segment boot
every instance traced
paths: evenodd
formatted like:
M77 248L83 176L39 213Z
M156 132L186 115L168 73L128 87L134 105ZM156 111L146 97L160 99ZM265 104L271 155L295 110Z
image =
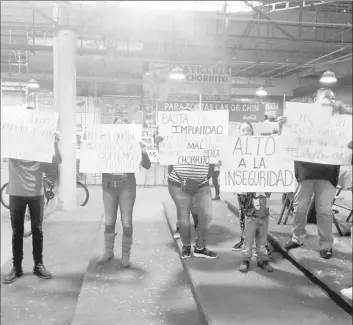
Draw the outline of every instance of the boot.
M41 229L35 228L32 232L32 238L33 252L34 264L33 273L37 276L43 279L51 279L52 277L51 273L47 270L43 264L43 233Z
M132 237L127 237L123 235L122 240L122 264L124 268L126 268L130 266L130 256L132 241Z
M117 234L115 233L105 233L104 236L104 251L102 255L100 257L98 261L98 264L102 264L105 263L114 258L114 246L115 238Z
M8 284L12 283L17 280L17 279L23 275L23 271L21 266L13 266L12 270L11 270L5 278L3 282L4 284Z

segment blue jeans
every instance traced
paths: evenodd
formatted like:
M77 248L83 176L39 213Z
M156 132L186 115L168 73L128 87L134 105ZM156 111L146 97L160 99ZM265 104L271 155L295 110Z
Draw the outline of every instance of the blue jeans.
M333 244L332 229L333 220L332 207L332 203L337 189L328 181L326 180L307 179L299 182L298 187L294 195L293 207L294 211L293 216L293 230L292 241L302 245L306 234L305 228L307 221L307 215L313 194L315 195L315 207L317 214L317 223L320 249L331 249Z
M250 261L252 254L252 248L255 240L256 246L257 259L259 263L267 260L267 256L266 247L268 233L269 223L269 216L263 217L252 217L246 216L246 223L244 237L244 247L242 251L242 260Z
M181 240L184 246L191 246L190 216L193 200L194 202L194 211L198 216L198 223L197 232L196 247L201 249L205 247L206 243L206 237L208 229L212 219L212 195L210 186L206 186L199 188L195 194L185 193L180 186L176 186L168 183L169 192L176 206L177 210L178 226L179 224Z
M109 179L103 178L103 199L105 215L105 233L114 233L117 219L117 214L119 206L120 206L121 221L123 229L124 236L128 237L132 237L133 231L132 219L133 209L136 197L136 180L134 175L129 175L126 179L120 182L109 181Z

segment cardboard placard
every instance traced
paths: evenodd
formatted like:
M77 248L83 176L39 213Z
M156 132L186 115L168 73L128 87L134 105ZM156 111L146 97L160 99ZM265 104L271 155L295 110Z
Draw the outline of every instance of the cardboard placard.
M80 154L80 172L85 173L134 173L140 171L141 153L141 147L140 145L142 133L142 129L141 125L131 124L108 125L104 124L93 125L87 126L86 138L82 143Z
M220 170L220 184L222 191L229 192L295 192L294 160L289 160L284 158L280 148L283 148L280 144L284 139L279 136L248 136L250 137L233 136L224 141L220 147L220 152L222 163Z
M1 111L1 153L2 157L32 161L45 162L52 162L54 151L54 140L57 127L58 116L55 112L49 111L33 110L29 110L22 107L4 107Z

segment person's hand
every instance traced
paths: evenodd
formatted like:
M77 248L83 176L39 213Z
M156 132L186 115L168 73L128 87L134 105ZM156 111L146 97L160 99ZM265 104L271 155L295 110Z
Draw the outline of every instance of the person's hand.
M146 152L147 148L147 145L145 143L141 142L140 141L140 145L142 152Z
M155 138L155 143L158 144L162 142L163 140L164 142L164 138L162 136L156 135Z
M55 133L55 144L58 144L60 141L60 137L58 133Z
M283 125L287 122L287 117L283 116L282 116L278 118L277 121L281 127Z

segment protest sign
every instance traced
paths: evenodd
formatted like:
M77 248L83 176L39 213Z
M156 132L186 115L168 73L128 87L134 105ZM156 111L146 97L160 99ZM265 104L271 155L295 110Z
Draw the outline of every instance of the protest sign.
M178 112L159 112L159 133L165 139L159 146L159 161L161 165L178 164L207 164L217 162L219 158L219 151L218 147L220 142L228 133L228 111L201 111L197 112L187 111L182 111Z
M223 141L220 147L220 154L222 162L222 166L220 170L220 184L222 191L229 192L295 192L295 186L294 161L283 158L283 153L278 150L283 147L279 144L284 140L279 136L255 136L243 137L240 136L236 137L228 137L227 141Z
M332 115L332 108L328 106L322 106L316 103L310 104L291 102L287 102L284 114L287 118L287 123L283 125L282 134L287 140L281 144L285 146L283 150L288 158L298 161L308 162L321 164L340 165L347 165L351 164L352 151L347 148L349 142L352 141L352 119L351 115Z
M50 112L35 110L28 110L22 107L4 107L1 111L1 155L4 157L9 158L43 162L52 162L54 151L54 141L58 117L56 113L51 111Z
M141 142L142 129L141 125L132 124L106 125L99 124L87 126L86 138L82 143L80 154L81 161L80 164L80 172L85 173L134 173L140 171L141 153L140 140Z

